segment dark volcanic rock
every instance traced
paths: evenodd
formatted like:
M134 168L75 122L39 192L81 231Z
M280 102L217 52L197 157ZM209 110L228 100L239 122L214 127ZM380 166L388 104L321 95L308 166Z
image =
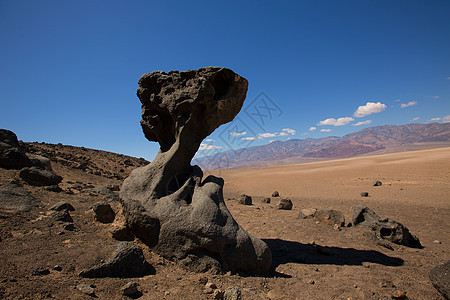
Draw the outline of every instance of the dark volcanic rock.
M378 236L382 238L390 241L397 244L404 245L409 247L418 248L423 248L419 240L416 236L412 235L407 227L396 221L392 220L388 218L381 218L373 211L369 208L362 205L358 205L354 210L353 217L353 221L352 221L354 225L365 226L371 228Z
M26 167L21 170L19 174L20 177L29 184L35 186L45 186L56 185L61 182L63 178L52 171L40 169L36 167Z
M314 218L320 221L321 222L331 226L337 225L341 227L345 226L345 219L343 215L340 211L334 210L317 210L314 214Z
M8 169L21 169L25 167L29 167L33 165L31 161L20 148L17 137L14 132L4 129L0 129L0 167Z
M114 220L116 215L114 211L108 203L104 202L97 202L92 206L93 212L94 210L96 220L102 223L112 223Z
M79 276L89 278L119 277L125 278L132 277L140 277L152 274L154 273L154 268L149 264L146 261L141 248L133 243L127 242L121 242L117 244L115 252L112 255L106 262L80 272Z
M47 158L42 156L33 156L29 158L34 166L41 169L46 170L52 171L51 163L50 159Z
M363 197L368 197L369 195L369 193L367 192L362 192L359 194Z
M151 247L154 252L174 261L191 271L202 272L209 270L216 273L226 271L262 274L268 273L271 265L271 251L263 241L248 234L233 218L227 208L223 198L223 179L212 176L203 179L203 173L199 167L191 165L191 161L203 140L222 124L232 121L240 110L246 95L248 82L229 69L213 67L200 69L182 72L174 71L167 73L159 71L142 75L140 79L137 94L142 104L142 115L141 126L147 139L160 143L160 150L155 159L146 166L135 169L123 183L120 193L120 197L126 221L137 237Z
M264 198L262 201L262 203L270 203L271 201L271 199L269 198Z
M252 205L252 198L250 196L243 194L239 196L238 195L237 199L240 204L247 205Z
M49 210L60 211L62 210L73 211L75 210L73 206L69 203L65 201L61 201L53 205L49 208Z
M382 186L382 182L377 180L377 181L374 182L373 186Z
M132 231L126 226L121 226L123 227L118 227L113 229L111 232L112 237L117 240L122 241L133 241L134 239L134 235Z
M292 210L293 204L291 200L286 198L282 198L277 205L278 210L279 209L286 210Z
M272 194L272 197L279 197L280 196L278 191L274 191Z
M26 189L19 185L10 183L0 186L0 208L21 211L30 211L34 208L39 206L40 202L27 191Z
M59 211L54 211L52 214L53 219L56 221L69 222L73 222L73 220L68 210L64 209Z
M443 295L445 299L450 299L450 261L448 261L442 265L437 266L432 269L429 273L429 277L434 287Z

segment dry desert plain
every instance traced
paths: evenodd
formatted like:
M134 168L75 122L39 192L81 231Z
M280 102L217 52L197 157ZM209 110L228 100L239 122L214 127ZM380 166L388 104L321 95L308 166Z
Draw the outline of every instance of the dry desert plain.
M120 179L91 174L72 167L65 160L52 160L53 170L64 178L60 185L63 190L71 189L73 193L56 193L20 182L42 204L32 211L19 213L4 211L0 217L0 299L92 299L76 288L80 284L92 285L98 299L130 299L122 296L120 288L131 280L139 283L141 292L140 299L213 299L212 294L204 294L204 277L223 290L236 285L241 291L243 299L389 299L396 290L403 291L409 299L442 299L441 295L434 289L428 277L428 271L450 259L450 147L437 149L405 152L303 164L239 170L217 170L210 172L225 179L225 202L239 224L252 234L266 241L273 252L273 273L266 277L246 277L235 274L216 275L191 273L154 253L137 239L133 241L143 248L146 259L155 269L155 273L141 278L82 278L77 275L80 271L106 260L112 253L117 242L111 235L112 228L123 223L118 202L110 202L117 215L113 224L102 224L95 221L91 207L93 203L103 200L101 195L95 195L82 186L103 187L121 183ZM350 223L353 209L358 204L367 205L382 217L389 217L407 226L420 240L424 248L418 249L392 244L393 251L381 246L363 234L368 230L358 227L344 227L339 230L314 220L298 219L299 211L304 208L333 209L341 211ZM57 145L31 144L35 149L33 153L69 157L89 156L98 169L114 172L121 169L124 176L141 163L138 159L125 164L126 157L95 150ZM53 220L49 207L60 201L67 201L76 208L71 214L75 230L64 230L61 224ZM270 204L262 203L262 199L270 196L274 190L291 199L294 205L292 210L279 210L276 205L279 198L272 198ZM0 169L0 184L6 184L17 175L18 171ZM253 196L253 205L243 205L232 199L242 193ZM51 273L44 275L33 275L36 266L48 267ZM375 179L383 182L382 186L372 186ZM368 192L370 197L361 197L360 192ZM60 270L52 269L59 264Z

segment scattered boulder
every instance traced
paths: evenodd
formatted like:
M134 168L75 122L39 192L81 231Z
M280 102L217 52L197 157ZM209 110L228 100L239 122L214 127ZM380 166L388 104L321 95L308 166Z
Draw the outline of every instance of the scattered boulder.
M410 233L409 229L400 223L395 221L388 218L381 218L373 211L369 208L363 205L359 205L355 207L353 215L353 221L352 221L354 225L365 226L371 228L377 235L379 237L397 244L403 245L414 248L423 248L418 238Z
M292 210L293 204L291 200L287 198L282 198L277 205L277 208L283 210Z
M58 193L63 191L62 190L59 186L60 185L52 185L48 186L45 186L44 189L48 191L54 192Z
M73 220L68 210L64 209L59 211L54 211L52 214L53 219L56 221L68 222L72 223L73 221Z
M237 287L235 286L233 286L226 289L225 289L223 297L224 300L241 300L242 296L241 294L241 290Z
M373 186L382 186L382 182L378 180L374 182Z
M31 161L20 148L19 143L17 137L14 132L4 129L0 129L0 167L8 169L14 169L19 170L25 167L29 167L33 165Z
M240 204L247 205L252 205L252 197L244 194L243 194L239 196L238 195L237 199Z
M47 275L51 273L50 272L49 268L42 266L37 266L33 269L32 274L32 275L37 276Z
M114 220L116 215L114 211L108 203L104 202L97 202L92 206L92 210L94 211L96 220L102 223L112 223Z
M52 171L51 163L50 159L49 159L45 157L36 155L37 156L33 156L29 157L33 165L34 166L41 169L46 170Z
M20 177L29 184L35 186L45 186L56 185L61 182L63 178L52 171L40 169L34 166L32 167L27 167L22 169L19 174Z
M117 193L116 193L111 189L107 187L105 188L86 187L86 188L81 187L83 193L88 193L93 196L96 196L101 195L106 201L113 202L119 201L119 198Z
M71 211L75 211L74 207L69 203L65 201L61 201L53 205L49 208L49 210L60 211L64 210Z
M0 186L0 208L8 210L24 211L25 212L31 211L34 207L39 207L40 203L37 199L33 196L23 187L17 184L11 183L7 183L7 184Z
M93 297L94 295L95 297L95 286L91 284L85 284L81 283L83 284L78 284L76 287L78 290L85 294Z
M450 299L450 260L445 263L441 265L434 267L429 273L429 277L431 281L431 282L438 292L442 294L443 295L445 299Z
M138 291L139 284L136 282L129 282L122 286L121 289L122 295L131 297L140 293L139 289Z
M134 240L134 236L133 232L126 226L125 225L118 227L114 227L111 231L112 237L117 240L122 241L132 241Z
M314 219L331 226L337 225L337 226L341 227L345 226L345 219L343 215L340 211L334 210L317 210L314 214Z
M271 199L269 198L264 198L262 201L262 203L270 203L271 201Z
M391 298L394 299L405 300L409 298L407 297L405 292L400 290L394 290L391 294Z
M363 197L368 197L369 195L369 193L367 192L362 192L359 194Z
M299 214L298 217L300 219L310 219L314 218L314 216L317 211L317 209L311 208L309 209L302 209Z
M127 278L132 277L140 277L152 274L154 271L153 267L149 264L146 261L141 248L136 244L129 242L121 242L116 245L116 249L110 258L106 262L80 272L79 276L87 278L94 278L117 277Z
M279 197L280 196L278 191L274 191L272 194L272 197Z

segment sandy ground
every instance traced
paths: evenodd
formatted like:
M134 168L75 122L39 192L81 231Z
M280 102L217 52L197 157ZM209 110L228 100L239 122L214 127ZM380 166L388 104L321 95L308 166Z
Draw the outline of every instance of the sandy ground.
M192 273L181 269L173 263L158 256L137 240L144 250L147 261L156 268L155 274L139 278L117 278L85 279L78 276L80 271L108 258L117 242L111 236L111 227L121 222L119 203L111 203L119 216L113 225L95 222L90 207L103 197L76 192L72 195L49 192L42 188L24 185L42 204L40 208L30 213L2 212L0 219L0 299L91 299L76 288L78 283L94 284L96 297L100 299L129 299L121 296L120 287L130 281L139 282L142 293L141 299L213 299L212 295L204 293L200 277L206 277L222 289L237 285L242 291L242 299L390 299L394 290L401 290L411 299L443 299L430 283L428 273L431 268L450 259L450 148L435 149L307 164L255 169L216 171L212 173L225 178L225 200L243 193L253 196L253 206L243 206L235 200L226 200L226 204L240 225L252 234L265 240L273 252L273 275L266 277L244 277L232 274L218 275ZM310 220L297 219L299 211L303 208L337 209L343 212L347 221L351 221L352 208L358 204L365 204L383 217L388 217L403 223L419 238L424 248L416 249L392 244L394 251L379 246L364 235L364 228L350 227L337 230L330 226ZM52 168L65 178L60 187L67 188L77 181L101 187L110 184L120 184L120 181L90 174L54 163ZM76 209L72 214L76 230L62 232L61 224L52 220L47 208L62 200L70 202ZM272 198L272 204L261 203L262 197L270 197L274 190L278 190L282 197L289 197L294 203L293 210L288 211L276 209L278 198ZM17 175L17 171L0 169L0 184L5 184ZM37 265L49 267L50 274L42 276L31 275ZM381 180L383 185L378 187L371 186L375 180ZM363 198L359 193L368 191L371 197ZM63 271L54 271L54 265L60 265ZM322 246L326 251L317 251L316 245Z

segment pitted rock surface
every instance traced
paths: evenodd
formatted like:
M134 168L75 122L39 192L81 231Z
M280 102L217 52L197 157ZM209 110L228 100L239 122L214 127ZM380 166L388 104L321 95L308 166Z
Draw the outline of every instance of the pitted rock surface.
M142 104L142 117L141 124L145 137L160 144L160 150L155 159L149 165L135 169L123 183L120 193L120 198L127 223L135 235L159 254L178 263L191 271L203 272L209 270L216 273L228 271L252 274L265 274L269 272L272 258L269 248L263 241L247 233L232 217L225 204L223 197L223 179L212 176L203 179L203 174L199 166L191 166L191 161L203 140L222 124L232 121L241 108L246 95L248 81L227 68L208 67L184 72L172 71L167 73L159 71L145 74L140 78L137 94Z

